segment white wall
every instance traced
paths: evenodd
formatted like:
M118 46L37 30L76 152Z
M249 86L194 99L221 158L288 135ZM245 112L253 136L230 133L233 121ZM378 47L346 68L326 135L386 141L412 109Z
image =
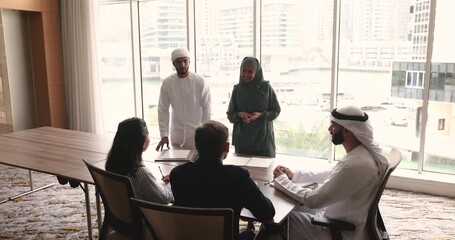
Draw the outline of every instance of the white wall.
M30 42L27 17L26 13L19 11L2 9L2 15L7 66L7 68L10 90L14 130L21 130L36 127L37 123L34 91Z

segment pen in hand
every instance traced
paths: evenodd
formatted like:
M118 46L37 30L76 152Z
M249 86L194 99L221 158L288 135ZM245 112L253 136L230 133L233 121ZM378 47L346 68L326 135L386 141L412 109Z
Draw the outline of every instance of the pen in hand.
M265 182L264 185L268 185L273 183L274 182L274 178L273 180Z
M162 177L163 180L164 178L164 176L162 171L159 165L158 168Z

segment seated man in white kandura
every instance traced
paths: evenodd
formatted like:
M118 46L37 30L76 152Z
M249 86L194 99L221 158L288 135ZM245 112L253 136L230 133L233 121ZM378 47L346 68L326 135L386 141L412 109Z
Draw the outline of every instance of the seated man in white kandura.
M331 111L331 124L329 128L333 144L337 145L342 144L347 155L330 170L315 172L305 170L301 171L292 171L286 167L279 166L273 171L275 187L300 202L302 205L289 214L289 239L315 239L322 240L331 238L329 228L313 225L310 220L312 216L321 214L327 217L347 221L356 225L355 231L342 231L343 239L368 239L366 223L369 207L373 200L388 166L387 158L383 155L381 150L373 138L373 131L367 116L359 107L348 106ZM270 226L264 226L256 239L280 239L282 229ZM316 184L310 187L303 187L298 184L303 182L315 182Z

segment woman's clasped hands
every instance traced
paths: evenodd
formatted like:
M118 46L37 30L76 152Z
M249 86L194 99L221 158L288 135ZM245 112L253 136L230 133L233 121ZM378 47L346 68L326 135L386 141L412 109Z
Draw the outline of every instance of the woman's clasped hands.
M250 114L246 112L239 112L238 114L241 119L242 117L243 122L247 124L258 119L262 116L262 113L260 112L254 112Z

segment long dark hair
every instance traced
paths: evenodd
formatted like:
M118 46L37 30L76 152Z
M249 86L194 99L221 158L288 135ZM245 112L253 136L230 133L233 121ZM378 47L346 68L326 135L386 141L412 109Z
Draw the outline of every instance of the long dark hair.
M142 167L142 154L145 141L148 135L148 130L145 121L140 118L134 117L125 120L119 123L118 127L112 146L108 155L105 167L106 170L112 172L123 175L127 175L129 173L134 173L140 165Z

